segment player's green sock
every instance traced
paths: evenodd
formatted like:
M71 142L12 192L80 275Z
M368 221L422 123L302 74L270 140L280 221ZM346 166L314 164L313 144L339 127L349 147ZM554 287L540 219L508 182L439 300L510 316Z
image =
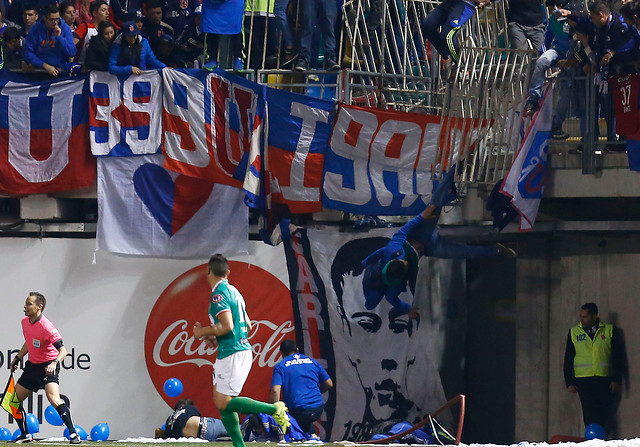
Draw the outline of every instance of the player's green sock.
M220 410L221 420L228 434L231 438L234 447L245 447L245 445L242 434L240 429L239 422L238 414L235 412L229 411L227 406L227 410L221 412Z
M229 402L225 410L240 413L247 414L264 413L270 415L274 414L277 410L276 406L272 404L254 400L247 397L234 397Z

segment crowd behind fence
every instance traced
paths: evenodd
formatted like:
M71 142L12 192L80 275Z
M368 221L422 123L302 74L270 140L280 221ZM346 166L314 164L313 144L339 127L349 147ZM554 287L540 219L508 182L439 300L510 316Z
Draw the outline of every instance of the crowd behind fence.
M110 59L105 68L113 72L113 63L132 71L146 59L146 68L170 67L179 68L229 68L273 87L356 105L441 115L444 123L451 118L469 118L491 121L491 127L473 147L462 147L466 158L462 180L493 182L503 176L517 150L514 134L521 127L520 115L535 112L531 89L537 65L549 49L556 49L559 37L569 37L572 47L543 71L556 85L556 101L564 115L552 133L554 139L574 145L583 152L584 172L592 172L595 150L624 150L624 140L616 136L611 91L605 77L617 67L615 51L606 52L601 42L606 36L596 24L588 30L589 15L599 2L608 4L612 17L636 35L640 0L624 1L614 5L598 0L587 6L584 0L550 0L537 2L549 30L557 24L566 36L557 35L543 45L531 36L516 44L519 2L470 0L465 3L477 5L465 25L447 35L447 43L461 41L453 66L424 34L430 33L425 20L445 5L461 4L465 0L346 0L339 2L320 0L227 0L220 8L242 2L242 57L236 57L237 36L221 32L215 55L207 45L208 25L199 0L133 0L125 3L96 0L57 3L57 10L50 5L22 0L0 5L3 67L26 71L43 68L49 75L75 74L90 68L86 62L94 50L100 52L98 60ZM74 54L61 53L59 66L40 65L24 53L35 51L29 33L42 33L43 41L61 39L67 29L74 40ZM588 53L571 73L559 63L582 54ZM636 71L640 36L633 43L631 63L624 70ZM127 47L126 41L140 42L142 47ZM441 163L455 155L443 151ZM602 59L614 58L605 71ZM586 42L575 36L591 33ZM603 117L607 128L599 134ZM563 94L569 89L573 92L571 99ZM527 26L540 32L544 26ZM115 45L120 51L115 59L113 53Z

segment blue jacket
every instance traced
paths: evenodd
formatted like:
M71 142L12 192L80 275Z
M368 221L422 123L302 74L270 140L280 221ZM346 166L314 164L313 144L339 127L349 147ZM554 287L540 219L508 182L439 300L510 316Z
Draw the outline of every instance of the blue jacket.
M52 32L47 29L43 19L34 24L27 35L23 56L25 61L37 68L43 68L43 64L45 63L58 68L67 66L70 58L75 57L76 49L71 30L67 24L62 20L60 20L61 36L55 37Z
M611 62L614 64L621 59L632 58L636 57L638 52L638 43L640 39L637 31L624 22L624 20L617 12L611 12L608 24L601 28L593 26L588 16L584 14L573 12L568 18L578 23L585 24L590 24L595 31L594 46L594 50L596 57L596 62L599 64L605 54L613 50L616 53Z
M397 296L406 290L406 284L399 286L389 286L382 281L382 270L387 263L394 259L405 259L408 250L414 249L407 246L407 237L411 235L423 236L427 222L420 214L404 225L399 231L395 233L390 242L384 247L377 250L367 257L362 263L365 267L365 272L363 280L363 292L365 296L365 307L370 310L376 307L383 295L391 305L403 313L408 313L412 307L401 299ZM415 284L417 276L417 265L412 268L410 263L408 278L409 285L412 291L415 290Z
M555 16L550 16L548 24L545 33L544 45L546 49L554 48L558 53L561 59L565 57L568 52L570 47L569 26L566 20L559 21Z
M109 73L116 75L127 75L131 74L133 65L130 63L124 66L119 66L118 61L121 50L121 44L122 34L112 43L109 61ZM165 68L167 66L158 60L150 47L148 42L145 38L138 36L139 41L141 41L140 66L138 67L142 70L157 69Z

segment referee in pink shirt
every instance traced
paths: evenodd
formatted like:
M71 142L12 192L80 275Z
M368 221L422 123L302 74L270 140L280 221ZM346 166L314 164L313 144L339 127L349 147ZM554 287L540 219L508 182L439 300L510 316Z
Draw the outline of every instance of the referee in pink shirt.
M21 404L19 409L23 417L16 420L21 431L21 435L14 442L21 443L32 442L33 438L27 427L24 408L21 403L33 393L44 388L48 400L57 411L70 432L70 444L80 444L81 440L74 427L68 405L60 398L59 379L60 364L67 354L61 335L51 322L42 313L46 305L46 298L39 292L30 292L25 302L24 309L25 316L21 322L25 339L25 343L11 363L11 369L14 373L20 362L28 354L30 359L26 361L23 372L15 387L17 396Z

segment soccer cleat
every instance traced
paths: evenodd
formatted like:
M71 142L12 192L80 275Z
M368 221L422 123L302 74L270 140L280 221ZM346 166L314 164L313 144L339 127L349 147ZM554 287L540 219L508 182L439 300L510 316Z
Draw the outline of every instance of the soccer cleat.
M74 433L70 435L69 443L72 444L81 444L81 440L80 436L76 433Z
M203 69L208 71L212 71L218 68L218 62L215 60L210 60L210 61L203 65Z
M244 70L244 66L243 62L241 58L235 58L233 62L233 70L236 71L240 71Z
M28 434L22 434L17 438L16 438L14 442L17 443L28 443L33 442L33 438L31 434L27 433Z
M287 433L291 424L290 423L289 417L287 413L288 410L286 406L283 401L279 401L274 403L276 407L276 412L272 416L276 422L282 427L283 433Z

